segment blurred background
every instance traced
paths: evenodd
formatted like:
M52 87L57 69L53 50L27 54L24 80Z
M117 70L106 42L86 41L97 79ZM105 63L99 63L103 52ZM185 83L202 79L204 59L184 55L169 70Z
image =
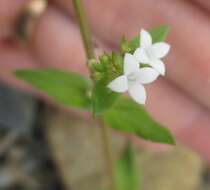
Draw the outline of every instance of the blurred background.
M100 138L97 127L93 127L93 124L80 118L75 114L71 113L67 113L58 108L44 104L44 103L28 94L16 90L1 83L0 88L0 190L70 190L96 190L106 184L106 179L103 156L101 149ZM195 153L180 145L166 152L157 152L136 148L138 165L141 176L141 190L149 190L153 189L158 190L206 190L210 189L210 170L205 162ZM121 151L124 145L124 138L118 134L113 133L114 138L113 143L117 153Z
M67 112L56 106L47 104L38 98L0 82L0 190L103 190L107 183L106 169L99 130L91 121L82 118L75 113ZM209 106L209 52L209 10L210 5L208 0L192 0L164 1L156 6L156 1L141 1L135 0L133 4L128 1L122 1L121 7L114 1L103 1L108 4L94 0L95 7L86 0L86 5L93 28L102 42L115 47L118 42L119 34L130 29L130 36L141 27L163 23L169 23L177 30L173 30L170 38L174 48L172 58L169 64L172 83L166 95L176 93L165 107L170 108L178 102L178 105L172 113L176 113L177 108L186 107L187 113L191 107L197 109L200 114L205 113L206 109L202 109L197 104L196 96L189 100L188 94L198 93L199 101ZM196 153L183 145L179 144L166 152L160 152L134 145L136 152L137 165L140 175L141 190L210 190L210 165ZM4 67L0 68L1 74L6 76L8 72L7 66L15 69L19 67L24 68L30 63L30 67L39 67L39 61L55 67L59 62L59 67L67 68L70 62L84 62L83 57L78 52L83 49L78 31L73 22L67 16L68 11L63 12L68 6L69 1L62 1L56 1L59 6L59 11L50 8L40 27L40 35L37 34L34 46L38 55L35 60L31 53L15 47L9 43L1 53ZM0 21L1 37L10 32L10 25L16 18L15 11L21 0L14 1L0 0ZM126 143L123 136L113 131L113 137L112 141L116 158L119 159ZM184 92L177 90L176 85L183 89L187 87ZM59 54L55 60L51 54ZM58 47L51 51L49 46ZM117 26L111 32L112 25ZM3 8L8 2L8 9ZM82 70L78 63L77 70ZM208 114L203 121L208 121ZM176 66L177 61L182 67ZM163 104L157 104L157 109ZM138 11L141 5L142 11ZM178 115L182 117L182 111ZM4 23L3 17L7 18ZM129 22L128 26L125 21Z

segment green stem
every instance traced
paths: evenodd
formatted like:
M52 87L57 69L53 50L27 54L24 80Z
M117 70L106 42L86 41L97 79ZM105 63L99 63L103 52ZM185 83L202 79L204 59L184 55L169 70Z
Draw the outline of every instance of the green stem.
M86 18L84 7L82 4L81 0L73 0L73 3L77 18L79 23L81 36L82 36L84 46L86 53L87 58L88 60L93 58L95 57L93 43L92 45L91 35L87 22L85 18ZM101 124L101 132L104 149L105 156L107 168L109 168L107 170L110 180L110 189L113 190L117 190L115 177L114 170L114 162L112 149L110 141L111 137L110 138L109 130L100 119L99 122L100 126Z
M110 189L113 190L117 190L117 186L115 178L114 163L114 158L113 154L111 141L111 137L109 129L104 123L100 122L101 130L102 139L104 148L105 159L106 161L107 171L109 175L110 179Z
M86 53L87 58L90 59L95 57L94 52L93 44L92 41L90 32L86 19L84 7L82 4L81 0L73 0L73 3L75 11L79 24L81 34L83 41L84 46Z

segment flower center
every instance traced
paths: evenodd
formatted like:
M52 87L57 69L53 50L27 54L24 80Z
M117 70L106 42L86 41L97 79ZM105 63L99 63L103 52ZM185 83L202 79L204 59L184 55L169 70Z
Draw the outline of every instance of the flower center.
M133 72L131 73L127 76L129 85L133 85L136 84L138 76L138 72Z

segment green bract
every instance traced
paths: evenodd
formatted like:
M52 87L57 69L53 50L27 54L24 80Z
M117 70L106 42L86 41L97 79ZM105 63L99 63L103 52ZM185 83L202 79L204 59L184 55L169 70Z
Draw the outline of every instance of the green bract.
M112 80L120 74L118 73L122 73L123 58L120 54L113 52L111 55L105 54L100 57L98 63L97 60L93 60L89 61L89 65L90 63L92 70L93 68L93 77L95 80L95 85L92 92L92 110L95 116L103 113L105 111L110 108L119 95L119 94L116 93L107 88L108 83Z
M105 111L110 108L117 98L118 98L119 94L113 92L106 87L106 80L102 80L104 79L101 80L96 82L96 83L93 89L92 94L92 110L94 115L98 115L103 113Z

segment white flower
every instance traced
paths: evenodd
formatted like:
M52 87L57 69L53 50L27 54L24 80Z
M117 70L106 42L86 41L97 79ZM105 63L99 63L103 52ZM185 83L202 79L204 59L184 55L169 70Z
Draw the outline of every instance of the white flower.
M147 84L152 82L158 77L159 73L155 70L153 68L147 67L143 68L139 68L139 63L134 56L128 53L126 53L124 59L124 66L123 70L124 74L118 77L111 82L109 83L108 88L109 88L113 91L121 93L128 91L131 97L137 102L141 104L145 104L146 98L146 92L144 87L143 84Z
M140 47L135 50L134 55L139 62L141 63L148 64L156 70L162 75L166 74L165 73L165 66L163 62L160 59L167 55L170 49L170 45L164 42L160 42L152 44L152 38L148 31L142 30L141 29L140 36Z

